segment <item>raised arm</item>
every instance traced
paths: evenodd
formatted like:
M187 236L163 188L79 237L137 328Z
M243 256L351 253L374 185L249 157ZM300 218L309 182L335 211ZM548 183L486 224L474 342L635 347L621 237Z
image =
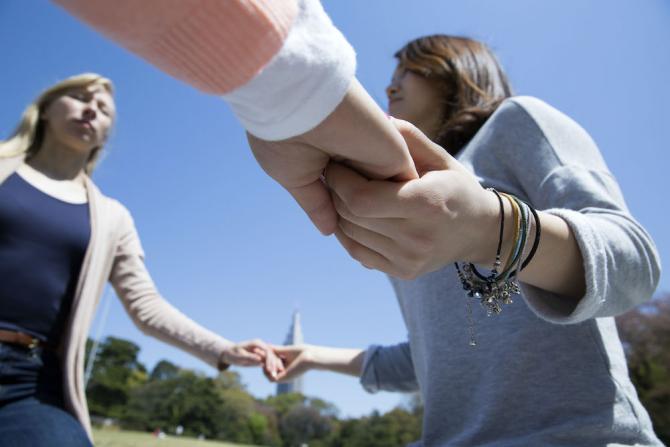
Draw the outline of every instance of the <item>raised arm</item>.
M291 193L322 233L331 234L336 226L336 214L329 196L319 177L330 157L349 161L353 167L373 178L415 178L416 174L406 146L382 111L354 78L356 65L354 50L333 24L317 0L249 0L207 1L154 0L109 2L104 0L54 0L62 7L108 37L167 73L207 93L222 95L251 136L250 143L263 169Z

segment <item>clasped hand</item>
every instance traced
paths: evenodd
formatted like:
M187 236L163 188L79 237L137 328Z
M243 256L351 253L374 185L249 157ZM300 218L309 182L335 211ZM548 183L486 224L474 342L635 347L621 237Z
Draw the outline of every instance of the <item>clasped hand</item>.
M342 245L352 257L368 268L377 269L400 279L414 279L421 275L437 270L454 261L466 261L483 264L492 263L495 257L495 245L498 237L499 205L494 194L482 188L474 175L440 146L434 143L418 129L408 122L392 119L393 123L405 140L420 178L400 182L371 180L350 168L332 161L325 174L339 219L335 234Z
M406 143L418 173L418 178L404 181L371 180L355 170L340 163L331 161L326 169L326 181L332 195L332 201L339 217L335 234L348 253L366 267L380 270L398 278L411 279L436 270L455 260L486 264L493 260L495 246L498 236L499 206L495 195L481 187L475 176L441 147L434 143L412 124L400 120L390 119ZM311 345L277 346L255 341L252 346L256 357L254 364L262 365L266 377L273 382L290 381L310 369L342 364L340 371L356 374L356 352L334 353Z

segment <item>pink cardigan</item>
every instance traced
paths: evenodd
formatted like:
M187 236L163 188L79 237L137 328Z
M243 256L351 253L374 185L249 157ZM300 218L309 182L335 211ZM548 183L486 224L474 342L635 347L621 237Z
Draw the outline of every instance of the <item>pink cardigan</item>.
M54 0L58 4L108 37L173 76L188 83L205 92L215 94L227 93L252 79L271 59L280 50L298 12L296 0L72 0Z
M206 93L220 95L228 102L236 116L249 133L266 140L280 140L299 135L315 127L329 115L342 100L355 76L356 58L354 50L333 24L318 0L53 0L66 10L109 38L160 69Z
M212 366L216 366L219 355L230 342L192 321L160 296L144 264L144 253L130 213L121 203L102 194L91 180L86 180L91 223L91 237L84 259L68 323L60 347L62 367L64 374L64 391L67 410L79 420L92 439L91 428L84 386L84 364L86 340L105 284L110 281L128 313L137 327L145 333L193 354ZM0 184L23 163L23 155L10 158L0 158Z

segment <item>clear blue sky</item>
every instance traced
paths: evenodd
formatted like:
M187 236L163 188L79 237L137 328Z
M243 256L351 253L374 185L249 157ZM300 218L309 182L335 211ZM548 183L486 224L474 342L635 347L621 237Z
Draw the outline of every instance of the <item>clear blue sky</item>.
M389 283L382 274L366 270L348 258L333 238L324 238L314 230L292 199L259 169L246 146L243 131L222 101L202 94L174 80L98 36L45 0L3 0L0 4L0 43L3 65L0 77L0 138L5 138L16 124L23 109L41 89L62 78L85 71L100 72L116 82L119 119L105 159L94 176L103 191L123 202L133 212L147 255L147 264L162 294L191 317L233 341L257 337L282 343L294 308L300 308L306 342L360 348L372 343L390 344L402 341L407 335ZM409 39L436 32L467 35L486 41L497 51L518 94L538 96L573 117L591 133L621 186L633 214L653 235L667 269L670 257L669 206L670 88L670 3L663 0L553 0L383 1L327 0L324 8L358 51L358 77L384 108L384 88L394 67L393 53ZM305 376L306 393L334 402L344 415L362 415L376 408L384 411L403 401L403 396L385 393L373 396L363 392L354 379L315 371ZM212 370L192 357L145 336L135 328L112 293L113 302L103 334L133 339L142 348L140 359L150 368L162 358L212 374ZM256 370L240 370L251 394L264 397L275 390ZM667 276L662 278L660 290L670 290Z

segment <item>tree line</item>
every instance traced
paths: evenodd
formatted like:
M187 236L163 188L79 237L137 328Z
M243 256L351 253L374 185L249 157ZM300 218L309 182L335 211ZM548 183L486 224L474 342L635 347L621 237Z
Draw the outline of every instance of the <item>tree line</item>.
M166 360L159 361L150 372L138 359L140 348L131 341L109 336L99 346L87 391L89 410L94 420L111 418L123 429L145 431L161 430L173 434L178 426L182 426L184 435L245 444L292 447L306 444L312 447L366 447L404 445L419 438L421 429L421 407L417 400L411 401L406 408L397 408L385 414L374 412L369 416L357 419L340 419L335 405L321 399L296 393L290 393L259 399L248 393L236 372L226 370L214 378L180 367ZM93 343L89 340L88 353Z
M114 419L124 429L153 431L157 428L169 433L182 426L184 434L237 443L289 447L307 444L311 447L376 447L403 446L421 437L422 406L416 397L404 407L398 407L384 414L374 412L368 416L355 419L340 419L335 405L318 398L292 393L260 399L248 393L237 372L226 371L213 378L178 366L166 360L159 361L150 372L138 359L140 348L131 341L109 336L99 346L87 391L90 412L93 417ZM656 432L663 442L670 445L670 294L665 294L617 318L617 323L628 361L630 375L642 402L649 412ZM88 354L92 344L89 339Z

